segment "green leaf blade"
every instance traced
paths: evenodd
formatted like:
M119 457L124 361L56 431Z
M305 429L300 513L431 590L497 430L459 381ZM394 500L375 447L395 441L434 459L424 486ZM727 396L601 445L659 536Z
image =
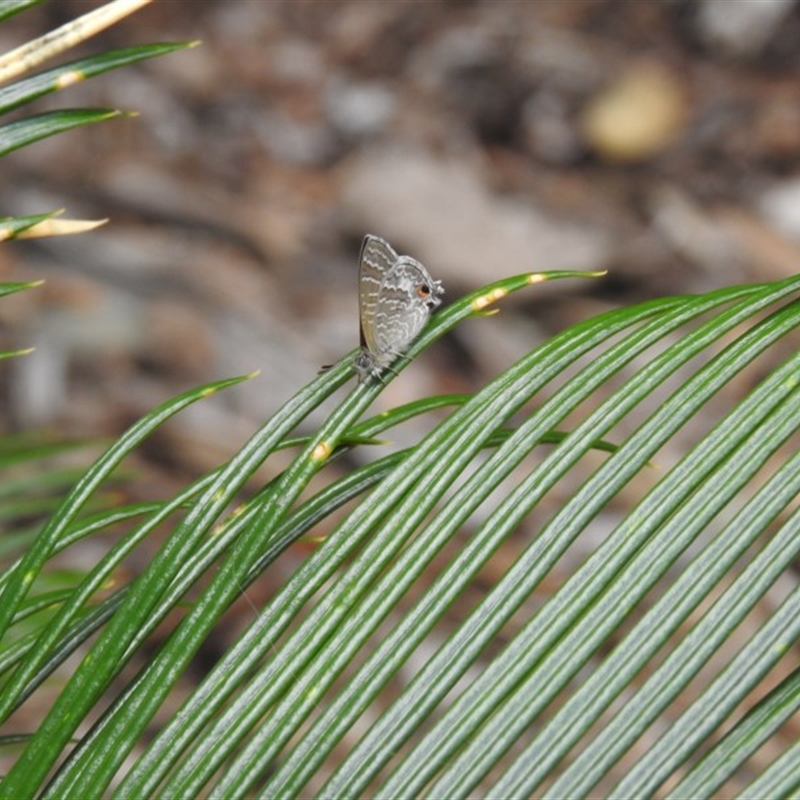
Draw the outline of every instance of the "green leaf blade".
M70 109L47 112L0 126L0 158L15 150L43 139L75 128L108 120L123 115L121 111L110 109Z

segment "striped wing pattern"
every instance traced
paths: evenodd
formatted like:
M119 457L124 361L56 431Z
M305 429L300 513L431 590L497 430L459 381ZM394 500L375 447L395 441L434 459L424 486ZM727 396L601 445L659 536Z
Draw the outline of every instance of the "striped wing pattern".
M382 283L385 277L398 260L398 255L386 241L374 235L367 235L362 244L359 259L359 313L361 345L374 353L376 346L374 334L376 327Z
M395 358L406 350L425 326L432 310L441 303L439 296L444 292L439 281L434 281L422 264L408 256L399 256L386 241L376 236L368 235L363 241L359 263L359 304L362 350L354 363L361 382L372 376L377 377Z

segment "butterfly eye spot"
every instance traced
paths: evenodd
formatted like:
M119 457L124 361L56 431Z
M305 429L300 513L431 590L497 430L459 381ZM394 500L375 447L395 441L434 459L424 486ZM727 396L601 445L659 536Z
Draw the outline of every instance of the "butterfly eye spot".
M431 294L431 287L427 284L422 283L417 289L418 296L421 298L428 298Z

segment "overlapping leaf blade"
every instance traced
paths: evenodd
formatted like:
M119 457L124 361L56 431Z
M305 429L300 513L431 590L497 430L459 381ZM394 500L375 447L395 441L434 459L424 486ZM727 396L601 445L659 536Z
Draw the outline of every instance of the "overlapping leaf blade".
M415 462L428 470L435 463L446 484L449 477L440 465L458 461L459 455L468 459L475 436L486 427L486 419L469 404L442 424L447 434L431 434L432 448L405 458L392 472L391 485L401 487L393 500L379 495L368 511L358 511L325 543L317 559L313 558L297 576L298 583L311 581L310 594L332 573L319 570L327 557L341 564L341 554L352 552L352 543L374 537L352 563L349 571L319 601L307 620L270 660L253 672L285 627L280 621L293 608L300 608L300 596L287 591L252 629L239 647L219 667L219 680L213 675L198 693L200 707L190 703L185 712L193 717L206 704L195 731L199 733L224 707L228 708L194 744L177 730L162 734L119 791L122 796L134 796L143 790L152 791L176 764L178 769L162 789L170 793L196 792L216 773L219 781L212 793L216 796L239 796L255 785L317 703L320 695L346 665L400 595L430 559L437 546L415 548L416 539L392 569L393 554L436 501L436 480L425 479L425 498L420 494ZM282 755L283 764L263 787L267 796L303 794L305 783L390 676L400 668L409 651L401 646L417 630L426 631L462 586L454 577L479 566L493 549L487 544L486 551L470 550L431 590L419 605L423 610L428 602L436 609L428 619L412 613L356 675L345 692L341 692L306 735ZM652 316L652 326L643 325L618 352L629 352L617 362L609 355L608 362L618 368L637 353L633 342L642 347L667 333L681 323L724 303L740 302L673 347L663 358L658 379L645 375L640 381L641 396L658 391L661 381L695 354L723 339L731 329L799 288L796 279L778 286L742 288L700 298L671 299L655 305L637 318L635 312L618 312L628 326ZM374 729L345 761L324 793L360 793L380 772L382 764L425 718L431 707L472 661L466 661L448 677L446 668L471 646L477 654L491 638L491 625L480 639L457 641L436 656L443 669L431 669L429 680L411 687ZM744 365L797 324L797 310L792 306L742 340L741 352L733 348L696 383L703 389L688 388L674 401L672 428L661 415L652 421L652 429L642 434L630 469L634 472L645 466L659 445ZM751 421L742 436L755 436L767 453L797 428L797 409L788 403L780 430L771 438L755 427L773 405L764 406L765 397L780 405L783 394L778 390L795 366L790 363L749 407L744 405L737 418ZM454 752L481 728L477 725L447 744L438 731L428 744L419 744L397 774L415 775L413 784L389 782L381 791L413 793L426 784L425 759L433 758L440 768L449 764L448 752ZM575 456L567 456L572 437L564 438L557 461L570 465L615 421L608 415L612 408L625 413L624 397L635 391L629 385L574 433ZM575 537L599 507L617 492L630 475L614 465L606 469L616 480L601 479L591 489L592 503L582 494L574 499L574 506L587 508L583 516L572 508L564 514L575 517ZM488 767L481 766L471 775L462 761L443 773L442 786L433 792L455 790L455 797L467 793ZM498 381L497 395L508 405L487 404L494 425L501 424L507 413L525 400L519 386ZM599 616L604 614L601 598L609 587L601 582L590 593L586 588L576 592L565 629L596 603ZM731 439L726 428L714 438L725 447L699 460L698 475L705 475L726 457L740 463L732 453L745 439ZM585 371L551 405L562 407L569 392L577 393L576 405L595 388ZM566 364L556 359L560 345L554 344L551 356L556 367L551 375L544 357L525 366L545 383ZM518 518L498 511L496 526L503 536L515 526ZM472 436L470 444L447 426L459 415ZM453 527L442 526L446 539L460 523L449 506L440 516ZM610 338L616 331L610 314L594 331L603 331L601 338ZM637 578L629 580L636 588L626 601L632 603L648 584ZM568 341L576 359L581 349L579 334L572 330ZM682 541L671 554L659 556L664 569L686 544ZM576 656L567 650L550 672L555 673ZM452 595L437 595L437 584L449 585L457 583ZM548 430L559 418L544 416L538 435ZM542 575L566 544L562 542L545 561ZM520 483L519 496L530 495L536 484ZM618 454L620 463L629 461L631 454L623 443ZM560 617L568 607L555 604L550 617ZM482 714L496 713L499 707L488 701ZM720 478L733 492L734 482L723 471ZM684 502L683 495L668 495L674 505ZM521 583L521 575L511 575L508 585ZM715 487L714 496L724 503L725 494ZM375 576L389 568L384 580L375 583ZM238 696L229 707L226 700L237 689ZM455 504L469 512L462 495ZM448 783L447 774L460 776L455 784ZM736 485L746 482L750 473L742 473ZM554 464L540 467L541 472L553 472ZM623 564L630 556L618 552L616 556ZM475 486L469 483L465 495L474 495ZM528 594L538 579L533 579L524 588ZM486 606L498 607L498 598L491 598ZM520 446L512 433L510 450ZM519 497L511 498L508 506L519 506ZM424 532L436 529L436 516ZM464 730L460 718L451 730ZM662 438L653 439L653 430L663 431ZM484 743L477 738L473 756ZM407 471L412 476L407 484L401 476ZM701 485L695 475L692 492ZM382 519L381 529L374 528L375 520ZM500 741L499 754L509 745ZM611 561L609 575L618 569ZM319 584L311 576L323 574ZM527 432L533 442L542 440ZM509 690L501 683L499 694ZM562 635L552 632L553 642ZM673 513L664 507L665 518ZM529 668L523 660L520 671ZM512 768L508 780L515 780ZM241 753L231 762L233 752Z

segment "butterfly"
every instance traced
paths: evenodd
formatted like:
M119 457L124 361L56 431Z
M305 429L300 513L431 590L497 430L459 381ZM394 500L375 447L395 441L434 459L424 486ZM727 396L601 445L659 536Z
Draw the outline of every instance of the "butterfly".
M421 263L408 256L399 256L385 240L377 236L367 235L363 241L359 257L359 311L361 352L355 358L354 367L360 383L378 377L396 358L404 353L426 325L431 313L441 302L440 296L445 292L440 281L434 281Z

